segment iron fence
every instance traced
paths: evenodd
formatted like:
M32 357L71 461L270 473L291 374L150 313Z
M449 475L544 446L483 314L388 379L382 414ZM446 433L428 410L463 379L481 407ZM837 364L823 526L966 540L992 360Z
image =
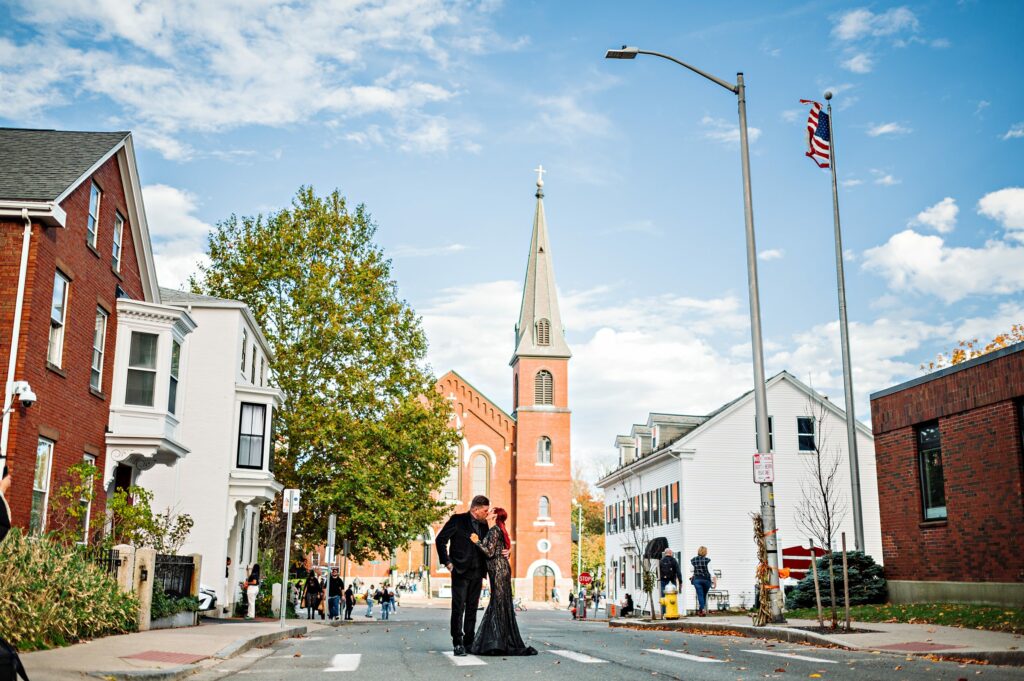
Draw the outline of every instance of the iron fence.
M154 587L159 586L168 594L180 597L191 595L194 566L192 556L181 556L162 554L157 554L155 564Z
M118 569L124 559L117 549L106 549L95 547L84 547L82 551L87 561L98 567L112 577L117 578Z

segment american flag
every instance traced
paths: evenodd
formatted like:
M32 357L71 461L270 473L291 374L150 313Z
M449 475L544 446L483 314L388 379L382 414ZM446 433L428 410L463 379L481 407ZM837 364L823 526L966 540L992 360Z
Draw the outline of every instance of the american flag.
M800 100L801 104L812 104L807 122L808 140L809 150L804 154L812 159L820 168L828 168L830 164L830 134L829 115L823 111L820 103L810 100Z

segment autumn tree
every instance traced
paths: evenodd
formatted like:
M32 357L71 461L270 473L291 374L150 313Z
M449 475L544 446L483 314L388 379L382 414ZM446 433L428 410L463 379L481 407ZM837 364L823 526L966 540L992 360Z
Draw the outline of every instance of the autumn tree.
M1014 344L1024 342L1024 323L1013 324L1008 332L998 334L988 343L982 346L977 338L959 341L958 345L946 353L939 353L935 360L921 365L922 370L931 371L956 365L975 358Z
M595 497L589 482L582 478L582 471L578 466L574 472L571 487L573 504L572 521L574 529L578 530L580 525L580 511L582 507L582 541L573 544L571 552L571 567L574 584L578 577L577 569L579 552L582 546L582 568L584 572L589 572L596 577L598 569L604 565L605 549L604 503L600 497Z
M324 542L329 513L337 513L337 542L349 538L354 560L384 555L403 545L442 514L443 508L432 495L448 474L457 433L449 426L450 406L434 388L435 380L425 363L427 342L418 316L399 295L389 261L374 241L376 227L363 204L351 209L339 191L320 197L309 187L301 187L288 208L266 215L231 217L218 224L207 241L210 263L190 280L194 292L243 301L253 313L274 351L271 380L286 396L274 426L273 472L280 483L303 492L302 511L294 517L296 542L307 549ZM265 531L274 546L282 546L279 504L267 509Z

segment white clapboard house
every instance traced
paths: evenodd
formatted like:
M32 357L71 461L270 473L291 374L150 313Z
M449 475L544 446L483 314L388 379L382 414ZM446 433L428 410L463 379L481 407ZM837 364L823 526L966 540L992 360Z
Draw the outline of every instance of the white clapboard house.
M748 392L707 415L695 416L652 412L645 424L635 424L628 435L619 435L614 442L619 454L618 467L598 481L606 506L606 547L605 570L609 603L618 602L628 592L639 609L645 602L640 561L647 541L663 536L678 557L685 581L680 609L696 610L696 596L689 584L690 562L700 546L707 546L711 572L719 578L709 606L749 607L753 604L756 561L751 515L760 508L759 486L753 482L753 455L757 449L753 392ZM798 520L799 504L814 482L808 468L817 441L825 459L831 456L841 459L838 471L839 506L846 508L837 531L845 531L850 551L854 543L850 477L845 412L784 370L767 381L767 398L774 465L779 550L808 546L808 533ZM870 429L858 421L857 430L866 550L880 563L882 555L874 448Z

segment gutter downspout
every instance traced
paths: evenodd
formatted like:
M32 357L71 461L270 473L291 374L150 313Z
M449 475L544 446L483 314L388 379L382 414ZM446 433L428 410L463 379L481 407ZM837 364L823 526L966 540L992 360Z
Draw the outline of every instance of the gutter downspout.
M23 237L17 294L15 305L10 353L8 367L7 379L5 383L2 428L0 432L0 467L6 464L13 397L13 385L16 369L20 335L20 330L27 275L27 268L30 249L31 229L32 224L27 207L22 209L22 218L25 224Z

